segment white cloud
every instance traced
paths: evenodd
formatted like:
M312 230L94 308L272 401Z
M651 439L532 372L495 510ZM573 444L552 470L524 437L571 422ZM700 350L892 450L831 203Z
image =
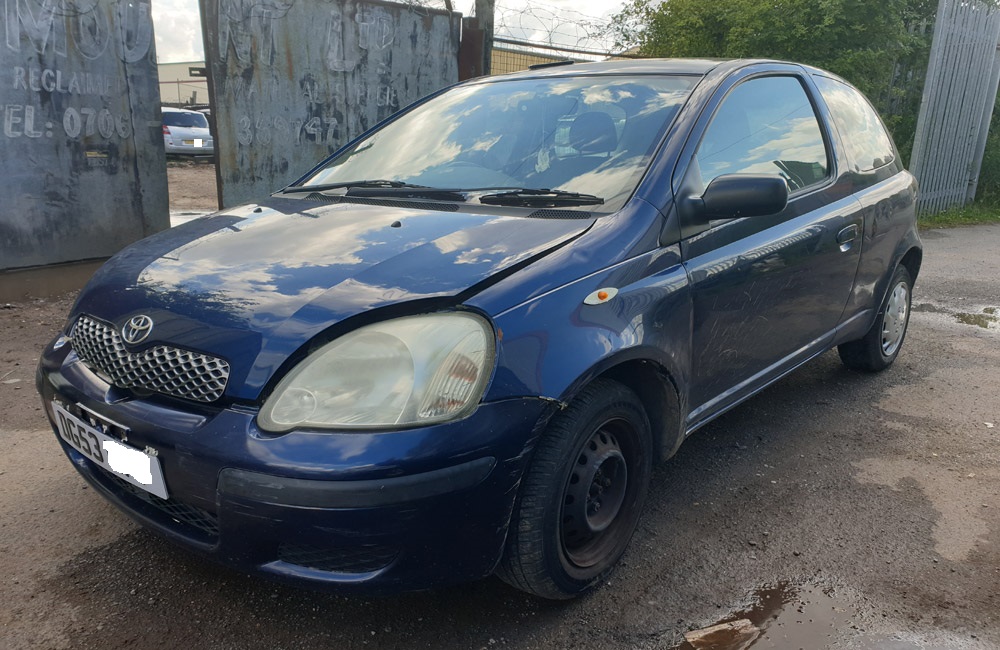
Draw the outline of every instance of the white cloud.
M608 16L619 11L624 3L624 0L542 0L542 2L536 2L529 0L497 0L497 10L504 9L528 8L530 7L561 10L565 12L581 14L596 18ZM474 0L461 0L453 2L455 9L461 11L466 15L473 15ZM439 3L443 5L443 1Z
M156 0L152 5L152 14L156 39L157 58L160 63L199 61L204 59L200 17L197 0Z

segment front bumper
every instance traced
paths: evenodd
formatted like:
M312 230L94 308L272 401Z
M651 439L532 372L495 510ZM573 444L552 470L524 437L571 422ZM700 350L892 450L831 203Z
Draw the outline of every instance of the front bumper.
M36 382L51 421L53 399L78 412L80 406L122 426L129 446L157 451L170 497L161 500L99 467L59 439L78 472L100 493L134 519L184 547L238 569L301 584L371 592L390 592L426 588L477 579L491 574L500 558L520 478L537 432L550 407L540 400L527 398L485 404L464 421L412 430L375 433L292 432L278 437L262 433L255 427L254 410L237 408L207 409L160 400L125 396L92 373L66 348L54 350L49 346L42 356Z

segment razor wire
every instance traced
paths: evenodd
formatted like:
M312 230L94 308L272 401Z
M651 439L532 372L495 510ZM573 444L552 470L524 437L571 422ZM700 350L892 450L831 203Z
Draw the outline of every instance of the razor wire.
M512 6L500 4L496 7L494 22L494 37L530 43L536 43L558 48L605 53L610 53L613 44L606 27L606 20L577 11L544 4L534 3L528 6Z
M544 49L557 49L576 54L578 58L592 58L610 55L615 41L608 28L608 18L591 15L572 9L536 2L520 5L497 2L494 13L494 38L508 45L513 41L516 47L530 47L534 45ZM446 8L445 0L400 0L414 11ZM474 15L474 3L470 0L451 0L452 8L469 16Z

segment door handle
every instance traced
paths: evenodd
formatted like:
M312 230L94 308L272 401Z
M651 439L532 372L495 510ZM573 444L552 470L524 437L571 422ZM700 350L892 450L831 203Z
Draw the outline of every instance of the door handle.
M837 236L837 242L840 246L841 251L844 252L848 251L852 247L852 243L857 237L859 233L859 229L856 224L852 224L840 230Z

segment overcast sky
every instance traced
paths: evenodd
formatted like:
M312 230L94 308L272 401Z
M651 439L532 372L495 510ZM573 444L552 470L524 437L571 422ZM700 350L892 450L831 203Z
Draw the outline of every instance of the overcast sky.
M197 0L156 0L152 6L158 60L162 63L194 61L203 61L203 49ZM575 22L587 18L600 19L609 17L622 6L624 0L544 0L538 3L527 0L498 0L498 12L505 10L513 23L514 16L510 13L520 7L531 7L530 11L533 16L545 19L548 15L558 13L565 22L559 31L564 31ZM454 9L471 16L474 0L453 0ZM444 7L443 0L436 0L430 5ZM531 19L522 22L530 27Z

